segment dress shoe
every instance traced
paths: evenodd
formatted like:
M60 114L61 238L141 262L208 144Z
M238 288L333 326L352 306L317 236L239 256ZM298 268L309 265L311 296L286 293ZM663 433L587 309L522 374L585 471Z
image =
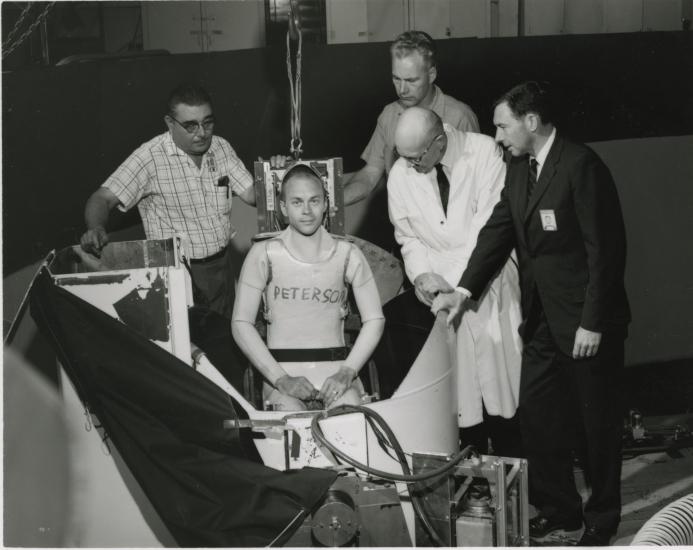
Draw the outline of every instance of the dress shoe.
M589 546L591 547L608 546L612 533L591 525L586 527L576 546Z
M579 529L582 525L581 521L579 520L571 522L549 517L539 515L529 520L529 525L530 537L535 538L541 538L557 530L574 531Z

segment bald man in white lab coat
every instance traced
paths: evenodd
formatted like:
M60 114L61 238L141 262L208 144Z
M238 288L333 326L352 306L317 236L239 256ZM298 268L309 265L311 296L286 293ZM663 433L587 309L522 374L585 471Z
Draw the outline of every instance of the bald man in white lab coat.
M452 292L466 266L479 234L499 199L505 176L505 167L500 150L492 138L480 134L460 131L443 123L436 113L425 108L413 107L402 113L396 130L395 143L400 157L391 169L388 180L388 198L390 219L395 229L395 238L400 245L406 272L420 301L429 306L438 292ZM521 319L518 271L512 257L489 286L479 302L471 304L456 329L458 420L463 444L474 444L483 452L490 452L485 443L491 438L493 453L504 456L521 455L519 432L515 415L518 402L521 356L521 339L517 330Z

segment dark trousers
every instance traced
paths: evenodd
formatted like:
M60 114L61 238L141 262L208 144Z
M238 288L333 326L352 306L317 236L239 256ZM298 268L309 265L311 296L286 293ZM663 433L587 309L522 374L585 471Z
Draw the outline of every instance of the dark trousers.
M571 522L584 518L585 523L607 531L616 531L620 518L620 490L622 427L622 375L624 359L623 336L611 338L608 333L603 335L597 355L587 359L574 359L560 351L553 340L545 317L541 312L534 329L525 342L522 363L519 412L524 448L529 464L529 501L545 516ZM575 485L573 455L583 437L585 453L585 474L592 489L583 513L581 499Z
M480 424L460 429L460 449L468 445L473 445L479 453L508 457L523 457L518 413L509 419L499 416L489 415L484 406L483 415L483 420ZM489 448L489 439L491 444Z
M230 319L232 315L233 305L235 297L235 284L231 261L230 247L227 247L225 253L221 257L208 262L200 263L191 262L191 276L194 284L197 288L195 299L195 305L204 306Z

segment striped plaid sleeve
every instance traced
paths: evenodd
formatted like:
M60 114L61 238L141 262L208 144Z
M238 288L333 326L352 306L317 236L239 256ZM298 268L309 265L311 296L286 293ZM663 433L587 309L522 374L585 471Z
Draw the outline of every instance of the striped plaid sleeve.
M138 203L147 192L150 176L149 171L149 167L153 161L148 147L142 146L133 152L115 171L102 185L114 193L121 203L118 208L122 211L128 211Z
M253 178L233 149L229 142L219 137L219 143L222 151L224 162L224 174L229 176L231 189L238 195L253 185Z

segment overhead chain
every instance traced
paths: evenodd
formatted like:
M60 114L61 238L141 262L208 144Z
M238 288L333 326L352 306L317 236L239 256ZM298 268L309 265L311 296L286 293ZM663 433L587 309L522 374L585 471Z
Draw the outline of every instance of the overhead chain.
M33 2L27 2L14 26L10 32L6 36L5 42L2 46L2 50L6 48L7 44L13 41L15 36L23 25L26 18L33 5Z
M34 31L39 24L44 20L48 13L55 3L55 0L47 3L42 12L37 17L35 21L11 44L9 43L18 30L26 16L32 3L29 1L27 8L24 9L17 23L8 36L5 42L2 46L2 57L5 58L27 39Z
M295 78L292 70L291 55L291 32L287 30L286 39L286 43L287 55L286 59L290 90L291 110L291 132L290 151L295 159L299 159L302 153L301 124L301 68L302 46L302 33L299 25L297 25L298 42L296 54L296 67Z

